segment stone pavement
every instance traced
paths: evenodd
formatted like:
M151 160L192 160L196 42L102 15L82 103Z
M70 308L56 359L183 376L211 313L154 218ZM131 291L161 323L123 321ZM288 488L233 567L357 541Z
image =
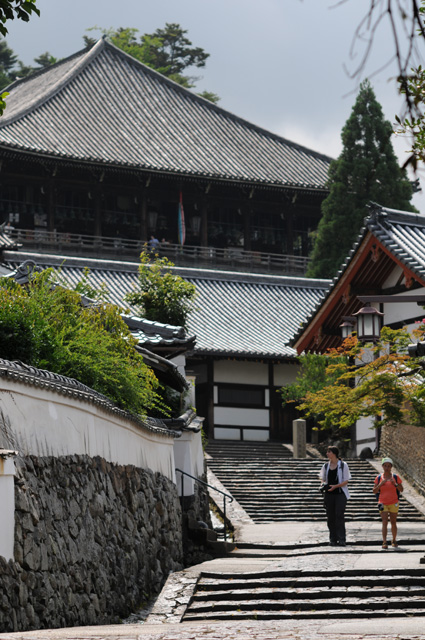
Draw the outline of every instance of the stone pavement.
M353 569L358 570L377 568L387 574L394 569L416 569L423 566L420 562L425 556L425 522L403 523L402 513L399 522L400 549L381 550L381 522L347 522L347 546L340 548L326 546L328 536L325 522L290 522L256 525L245 519L241 512L241 520L237 525L237 548L230 556L209 561L171 575L145 623L37 631L21 633L0 634L0 640L231 640L333 640L340 638L354 640L366 638L400 640L425 639L425 617L388 617L384 614L378 618L356 618L336 621L332 619L263 621L253 620L189 623L180 621L202 571L221 572L239 574L256 571ZM417 495L417 507L423 506L423 499ZM407 486L406 491L414 493L413 488Z

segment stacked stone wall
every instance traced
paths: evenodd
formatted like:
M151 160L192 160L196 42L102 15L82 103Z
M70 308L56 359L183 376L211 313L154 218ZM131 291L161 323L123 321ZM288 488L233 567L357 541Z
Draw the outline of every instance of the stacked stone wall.
M181 569L183 564L182 515L176 486L161 474L133 467L110 464L103 459L84 456L68 456L60 458L27 456L16 460L17 472L15 480L15 549L13 561L0 558L0 628L1 632L72 626L113 623L135 611L148 596L158 593L170 572Z
M400 425L396 427L383 427L381 435L380 450L382 454L391 457L401 474L404 473L408 479L414 483L418 489L425 493L425 428L408 425Z

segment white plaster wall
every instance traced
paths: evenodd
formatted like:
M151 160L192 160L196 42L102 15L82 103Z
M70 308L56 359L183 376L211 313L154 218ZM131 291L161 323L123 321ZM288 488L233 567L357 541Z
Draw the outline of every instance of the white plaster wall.
M214 424L217 425L242 426L265 427L269 427L269 409L251 409L221 407L214 407Z
M155 433L144 429L131 421L109 413L100 407L84 401L60 395L48 389L42 389L0 377L0 447L17 450L21 455L54 456L79 455L100 456L110 462L118 464L129 464L161 473L175 483L174 446L174 438L168 435Z
M201 433L184 432L181 437L174 442L174 456L176 469L179 469L197 478L203 476L204 466L204 460L202 446L202 440ZM176 475L179 495L189 496L194 494L194 489L195 481L191 478L183 474L177 472ZM183 475L183 493L182 490L182 475Z
M355 455L359 455L362 449L369 447L374 451L376 444L376 434L375 423L373 419L369 417L359 419L356 423L356 446ZM359 443L359 441L367 441L363 442Z
M295 380L300 368L299 365L282 364L278 364L273 366L274 381L274 385L279 387L293 383Z
M262 385L268 386L268 364L244 361L219 360L214 362L214 383L229 383Z
M269 430L249 429L243 429L243 441L269 441Z
M15 466L13 460L0 458L0 502L2 515L0 519L0 555L8 560L14 559L14 513L15 509L14 496L14 484Z
M232 429L220 427L214 427L214 438L222 440L240 440L240 429Z

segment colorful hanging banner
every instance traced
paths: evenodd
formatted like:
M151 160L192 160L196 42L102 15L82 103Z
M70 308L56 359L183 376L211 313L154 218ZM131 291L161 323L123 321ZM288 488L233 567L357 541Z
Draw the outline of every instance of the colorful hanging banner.
M180 191L179 203L178 210L178 227L179 243L183 246L185 242L186 231L184 213L182 197L182 191Z

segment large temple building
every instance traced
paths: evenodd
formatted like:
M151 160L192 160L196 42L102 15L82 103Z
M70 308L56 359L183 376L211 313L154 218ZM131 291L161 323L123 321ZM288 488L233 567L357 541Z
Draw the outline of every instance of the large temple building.
M245 270L253 255L261 263L262 256L290 256L307 258L311 247L311 234L319 222L321 202L328 192L326 185L330 158L288 141L234 115L166 78L126 54L102 38L91 48L83 50L29 77L15 82L8 89L7 108L0 120L0 158L1 166L0 223L10 223L18 241L28 246L35 240L49 244L47 251L61 244L92 247L109 246L111 259L120 242L134 258L151 235L162 242L162 247L208 248L231 252L232 259L245 258ZM303 273L305 261L292 270L286 261L278 266L280 272ZM212 254L200 251L191 254L195 258L209 258ZM183 208L185 229L179 228L180 204Z

